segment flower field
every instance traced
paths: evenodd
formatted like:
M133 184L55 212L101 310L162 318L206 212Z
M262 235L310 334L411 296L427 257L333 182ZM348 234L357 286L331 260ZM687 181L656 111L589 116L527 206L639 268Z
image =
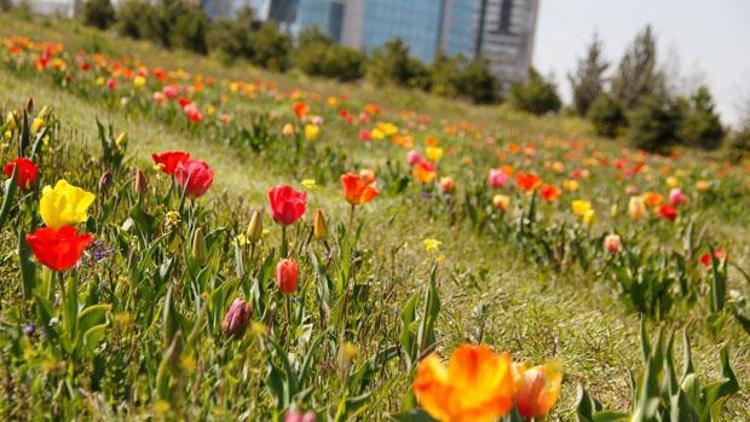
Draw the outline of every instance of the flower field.
M465 421L524 420L747 420L750 416L750 282L749 241L750 177L747 169L680 149L669 156L651 155L592 137L586 123L568 117L526 117L501 107L476 107L391 88L336 84L293 74L277 75L242 66L225 68L211 59L162 50L62 21L27 22L2 15L0 22L0 103L4 191L0 211L0 408L4 419L335 420Z

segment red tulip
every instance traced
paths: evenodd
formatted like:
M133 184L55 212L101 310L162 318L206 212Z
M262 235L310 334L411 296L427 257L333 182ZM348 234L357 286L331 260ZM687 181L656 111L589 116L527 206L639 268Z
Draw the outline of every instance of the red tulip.
M277 264L276 275L276 284L280 291L285 294L290 294L295 292L297 288L298 270L298 266L295 261L288 259L283 259Z
M665 204L664 204L659 207L659 214L664 218L668 220L673 221L677 218L677 209L673 205Z
M213 171L204 160L189 159L178 164L175 174L175 177L178 183L186 192L190 197L195 198L202 196L212 184L213 180Z
M166 174L174 175L179 164L184 162L190 159L190 154L183 151L166 151L161 153L152 153L152 159L161 169Z
M563 193L558 188L552 185L546 184L548 185L543 185L540 189L540 196L546 201L550 203L555 202L559 197Z
M39 170L30 159L21 157L6 164L4 171L7 177L11 177L16 166L18 166L17 184L20 189L29 189L35 182Z
M706 268L710 268L712 260L710 253L706 252L699 259L700 263ZM723 248L719 248L714 251L714 256L717 260L721 260L724 254ZM729 259L729 255L727 253L727 260Z
M34 232L26 235L26 240L38 261L53 270L58 271L64 271L76 265L86 247L90 244L93 239L93 235L89 233L78 234L75 228L71 226L63 226L59 230L43 227L38 229Z
M353 173L347 173L341 176L341 181L344 191L344 197L351 205L360 205L371 201L379 194L379 190L374 185L374 180L369 178L365 175L360 175Z
M306 192L296 192L291 186L285 185L280 185L271 189L268 193L269 202L271 207L271 213L274 221L285 226L292 224L301 218L305 211L306 207Z
M542 179L534 173L519 172L516 176L515 182L519 189L525 192L528 192L534 190L539 187L542 183Z
M293 104L293 109L296 116L300 119L304 118L309 112L309 107L306 103L300 102Z

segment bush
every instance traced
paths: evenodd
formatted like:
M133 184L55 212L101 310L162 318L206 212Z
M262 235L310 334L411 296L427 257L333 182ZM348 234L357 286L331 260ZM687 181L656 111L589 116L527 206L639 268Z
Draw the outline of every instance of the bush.
M276 29L276 27L270 24L263 24L260 29L252 33L250 39L250 43L253 49L250 61L257 66L276 71L283 71L287 69L289 65L289 54L292 48L292 42L290 38Z
M680 124L681 116L680 105L664 96L646 95L641 98L636 106L629 115L628 137L634 147L651 152L665 152L676 140L677 130Z
M260 27L260 23L255 20L254 14L252 8L243 8L238 13L236 18L231 20L227 19L218 20L211 25L208 32L207 37L208 46L210 51L218 54L221 60L227 63L232 63L235 59L240 57L250 59L253 55L254 50L252 44L252 32Z
M208 29L208 19L201 7L194 7L181 0L165 0L156 5L152 5L148 2L140 0L128 0L120 6L117 29L120 34L134 38L148 39L166 48L177 47L203 54L207 53L208 49L206 40Z
M733 134L729 146L729 159L735 163L739 163L749 158L750 158L750 126Z
M725 132L720 120L719 115L715 112L713 100L709 90L705 87L701 87L692 97L688 112L682 122L678 132L680 140L688 145L708 150L712 150L721 146Z
M495 102L499 99L497 95L498 89L498 82L490 72L488 63L483 57L468 63L459 74L457 80L457 87L462 96L468 97L474 103L486 104Z
M416 84L412 81L416 78L424 76L425 71L424 66L417 60L412 59L409 54L409 49L401 39L396 38L375 49L366 67L366 76L376 84L386 84L388 83L400 86L408 86ZM423 82L416 85L424 85Z
M529 69L529 80L525 83L514 83L511 89L511 102L516 109L539 115L551 112L557 112L561 106L561 101L557 93L555 84L547 81L533 68Z
M118 10L116 28L118 33L123 36L138 39L145 37L144 29L145 23L144 18L151 13L152 5L140 0L128 0L121 4Z
M333 78L343 81L349 81L359 79L363 76L363 67L366 59L365 55L357 50L335 44L319 30L315 27L304 30L298 39L298 46L294 56L293 64L305 73L309 75Z
M612 96L606 93L600 93L591 105L588 112L588 116L594 128L596 135L611 138L617 137L627 124L624 109L621 103Z
M83 12L83 21L85 25L91 26L103 30L108 28L116 21L115 10L110 0L88 0L84 3Z

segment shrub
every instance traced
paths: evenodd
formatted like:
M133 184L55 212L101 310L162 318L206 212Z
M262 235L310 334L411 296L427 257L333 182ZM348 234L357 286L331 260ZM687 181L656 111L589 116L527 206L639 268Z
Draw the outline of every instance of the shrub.
M621 103L612 96L606 93L600 93L591 105L588 112L588 116L594 128L595 133L599 136L613 138L617 136L627 124L624 109Z
M729 144L729 159L735 163L739 163L749 158L750 158L750 127L747 127L733 134Z
M250 61L257 66L276 71L283 71L287 69L289 65L289 56L292 46L292 42L288 35L282 33L274 26L270 24L263 24L259 29L251 34L250 43L253 49Z
M676 137L681 118L681 112L679 104L669 98L662 96L646 95L641 98L636 106L629 115L628 137L635 148L651 152L663 152L676 141Z
M720 147L725 133L720 121L719 115L715 112L715 108L712 97L709 91L706 87L702 87L692 96L690 106L685 117L682 122L678 133L680 140L688 145L701 148L708 150L712 150Z
M208 19L204 12L201 8L192 6L181 0L165 0L156 5L140 0L128 0L120 6L117 27L118 32L122 35L150 40L166 48L178 47L204 54L208 51L206 38L208 30Z
M138 0L128 0L120 4L117 15L117 21L115 25L118 33L123 36L137 39L144 38L145 20L146 16L150 15L152 6L144 1Z
M366 76L371 80L377 84L382 84L389 83L401 86L405 86L409 84L410 79L414 78L415 74L420 73L421 69L414 69L416 61L411 59L408 48L401 39L396 38L375 49L367 65L366 72Z
M116 21L115 10L110 0L89 0L84 3L83 12L83 21L85 25L92 26L102 30L108 28Z
M193 51L202 54L207 54L208 50L207 39L208 23L208 18L202 8L189 8L180 8L178 12L174 14L174 20L169 29L169 42L171 46ZM184 5L181 1L179 3Z
M460 68L465 60L462 56L449 57L442 52L439 51L430 67L431 79L431 92L437 95L454 97L459 94L458 82Z
M457 80L458 91L464 96L472 100L472 102L485 104L494 102L498 99L497 95L498 89L498 82L489 70L488 62L483 57L468 63L458 75Z
M366 56L357 50L335 44L319 30L315 27L304 30L298 39L298 46L293 59L294 65L308 75L329 77L344 81L356 80L362 77Z
M539 115L551 112L557 112L561 106L561 101L557 93L555 84L547 81L533 68L529 68L529 80L525 83L514 83L511 89L511 102L516 109Z

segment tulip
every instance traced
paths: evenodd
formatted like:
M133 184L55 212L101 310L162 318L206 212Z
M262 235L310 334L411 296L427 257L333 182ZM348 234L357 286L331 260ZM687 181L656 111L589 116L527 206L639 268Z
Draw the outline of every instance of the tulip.
M18 187L24 190L28 190L35 183L39 169L36 166L29 158L21 157L7 163L4 168L4 172L7 177L11 178L15 169L18 168L18 173L16 183Z
M305 127L304 131L305 135L305 138L310 141L314 141L318 137L320 130L319 126L318 126L311 124L307 124Z
M254 210L252 214L250 222L246 231L246 236L248 240L253 243L258 241L261 239L263 230L262 215L260 210Z
M282 130L282 134L285 136L291 136L295 134L295 127L291 123L287 123L283 126Z
M178 87L174 85L166 85L162 90L162 91L167 98L172 100L177 98L179 94Z
M42 191L39 208L42 219L47 227L54 229L58 229L64 226L84 222L88 219L87 211L89 207L95 199L95 195L80 188L69 184L66 180L62 179L55 184L54 188L50 186L45 186Z
M309 111L309 106L306 104L302 102L298 102L293 105L293 109L296 116L300 119L305 118Z
M170 175L174 175L179 164L185 162L190 159L190 154L183 151L168 151L160 153L153 153L152 158L156 165L165 173Z
M140 197L144 195L147 189L147 180L145 175L143 171L138 168L135 173L134 180L134 190L136 194Z
M579 200L575 200L571 202L571 209L573 213L579 216L584 217L592 208L590 201Z
M517 369L517 374L515 383L516 393L515 406L521 416L527 419L537 418L548 413L558 399L561 387L562 375L562 369L559 363L554 362L542 366L538 366L528 369L523 368L523 365Z
M490 169L487 180L490 187L494 189L503 188L506 184L508 179L508 175L504 171L500 169Z
M213 182L213 170L209 167L207 163L201 160L190 159L178 164L175 174L175 178L178 183L192 199L202 196L209 189Z
M370 131L364 128L361 128L359 132L359 139L364 142L369 142L372 140L372 136Z
M712 259L711 254L707 252L702 254L698 261L707 269L711 267ZM724 255L724 250L721 248L719 248L714 251L714 259L721 260ZM726 258L729 259L728 253Z
M613 233L606 236L604 240L604 246L607 251L612 254L619 253L622 249L622 242L620 236Z
M518 172L515 178L515 182L518 188L525 192L529 192L534 190L538 188L542 183L542 179L540 177L533 173Z
M436 166L432 163L428 161L420 161L414 165L412 172L414 179L421 183L427 184L431 183L435 179L437 175L436 170Z
M232 303L221 325L222 334L226 336L231 336L238 339L243 336L247 328L252 311L251 305L240 298L236 298Z
M90 244L93 239L93 235L89 233L78 234L74 227L67 225L59 228L43 227L38 229L32 233L26 235L26 242L31 248L34 255L39 262L51 269L55 271L63 271L74 267L80 258L85 248Z
M202 228L197 227L194 232L192 242L192 258L196 261L202 264L205 260L206 256L206 247Z
M313 236L315 240L325 240L328 234L327 229L326 219L324 214L322 210L318 209L315 213L314 218L313 232Z
M555 202L559 198L562 193L560 189L552 185L547 184L540 188L540 195L543 199L549 203Z
M640 196L631 196L628 206L628 213L631 219L636 220L640 220L645 216L647 211L644 199Z
M669 200L672 205L677 206L682 205L685 201L685 196L681 189L677 188L674 188L670 190L669 196Z
M417 151L413 150L412 150L408 152L407 157L408 162L410 166L413 166L425 160L424 159Z
M316 415L313 411L309 411L303 414L302 412L295 409L291 409L286 412L284 419L284 422L316 422Z
M510 356L506 354L496 354L488 346L463 344L452 353L447 367L433 353L419 363L413 385L413 391L421 407L433 418L439 421L494 421L508 413L512 409L514 388Z
M664 204L659 207L659 212L660 216L670 221L674 221L677 217L677 210L673 205L665 204Z
M271 211L274 221L283 226L291 225L301 218L305 211L306 207L306 192L297 192L291 186L285 185L280 185L269 190L268 195Z
M497 209L502 211L506 211L508 209L511 200L509 196L500 194L497 194L493 196L492 201L493 206Z
M379 194L379 190L374 185L374 176L365 173L364 177L353 173L347 173L341 176L341 182L343 187L345 199L353 206L364 204L373 200Z
M440 185L442 192L447 194L452 193L455 189L455 184L452 178L447 176L446 177L442 177L440 180Z
M280 291L285 294L291 294L295 292L297 288L298 272L298 266L296 262L290 259L283 259L277 264L276 273L276 284Z
M100 194L105 195L111 183L113 177L111 171L105 171L100 177L97 186L97 190Z
M438 162L443 157L444 153L443 149L439 147L435 146L430 146L426 148L426 155L429 160L434 162Z

